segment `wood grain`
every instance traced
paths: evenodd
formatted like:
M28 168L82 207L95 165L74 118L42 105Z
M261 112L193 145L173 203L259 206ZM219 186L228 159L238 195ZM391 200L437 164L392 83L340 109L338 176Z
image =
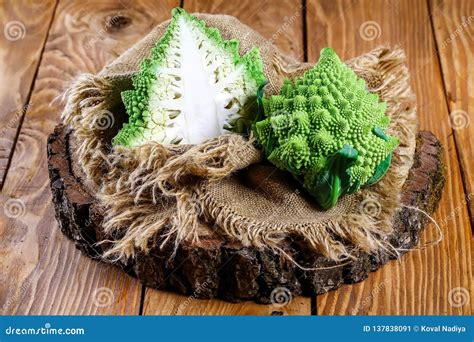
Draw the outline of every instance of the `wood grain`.
M472 290L471 239L470 226L461 176L444 94L439 62L437 58L427 4L423 1L366 1L320 0L308 2L307 20L309 61L316 61L322 47L331 46L344 58L350 58L367 51L381 44L401 45L406 51L413 89L417 96L420 128L433 131L445 147L444 155L447 169L447 180L441 204L434 218L440 222L445 236L440 244L406 254L399 262L392 262L370 276L367 280L359 284L343 287L339 290L317 297L317 314L470 314L471 303L459 307L451 305L449 299L450 291L458 287ZM435 229L428 228L421 243L433 240L437 237Z
M257 304L253 302L246 302L234 304L217 299L197 299L192 296L188 296L172 293L167 293L147 288L145 296L144 309L144 314L163 315L279 315L308 315L310 312L310 303L309 298L301 297L293 298L287 305Z
M240 1L198 1L184 0L184 7L187 11L226 14L234 16L260 33L268 39L272 39L277 46L287 53L301 59L303 55L303 12L300 2L287 0L279 2L278 6L270 6L267 1L254 1L250 0ZM310 298L295 297L287 306L276 309L271 306L265 306L250 302L235 304L228 303L218 300L201 300L176 294L170 295L163 292L147 288L146 293L143 313L147 315L158 314L196 314L219 315L236 315L240 314L257 315L268 315L275 311L279 314L288 314L309 315L311 311L311 303Z
M468 203L470 211L471 225L474 221L474 171L472 167L474 158L474 151L472 144L474 133L474 98L472 91L474 83L474 2L467 0L431 0L430 9L438 51L440 58L444 84L448 103L450 120L457 148L466 193L469 197Z
M1 0L0 5L0 23L3 31L0 37L0 57L2 61L0 65L0 120L2 124L0 128L0 190L4 180L18 131L28 104L30 93L51 22L56 4L56 0L51 0L34 3L30 0L6 1Z
M106 64L146 34L155 24L169 16L169 10L177 5L177 1L161 1L160 6L146 1L79 1L75 2L61 1L57 8L31 98L33 105L28 108L5 183L0 202L3 207L0 219L0 306L2 313L11 314L139 314L141 285L118 269L87 259L60 233L54 218L48 181L45 146L47 137L59 120L61 106L56 102L51 105L52 100L58 96L73 77L82 72L96 73Z

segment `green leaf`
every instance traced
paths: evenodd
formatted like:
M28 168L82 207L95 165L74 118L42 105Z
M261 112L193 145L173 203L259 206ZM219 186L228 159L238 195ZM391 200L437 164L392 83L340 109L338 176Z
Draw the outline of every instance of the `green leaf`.
M390 166L393 153L390 153L386 159L384 160L377 166L375 171L373 175L364 185L365 186L370 186L376 183L385 176Z
M358 153L355 149L347 145L343 145L345 146L330 157L326 165L318 175L315 182L311 186L310 192L314 197L320 206L327 210L335 206L340 196L346 193L350 186L350 177L347 170L354 164L357 159Z

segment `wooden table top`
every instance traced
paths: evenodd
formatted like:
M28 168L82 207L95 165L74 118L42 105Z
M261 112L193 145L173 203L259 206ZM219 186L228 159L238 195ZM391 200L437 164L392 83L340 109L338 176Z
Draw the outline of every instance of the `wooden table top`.
M3 34L0 38L0 185L0 291L0 314L93 314L164 315L185 314L318 315L363 314L379 315L472 314L472 228L474 212L474 55L474 1L468 0L278 0L204 1L192 0L130 1L0 0L0 15ZM382 44L399 45L405 49L411 74L411 84L417 96L420 129L432 130L443 143L447 172L447 180L440 206L435 216L445 235L440 244L411 252L371 274L366 281L312 298L298 297L282 308L248 302L233 304L217 300L201 300L148 288L116 268L85 258L59 230L51 203L45 146L47 137L59 120L62 104L55 100L74 77L83 72L95 73L140 39L158 23L168 18L172 7L183 6L187 11L230 14L249 25L279 46L282 50L301 60L315 62L322 47L331 46L344 58L354 57ZM423 233L421 243L436 239L436 231L431 224Z

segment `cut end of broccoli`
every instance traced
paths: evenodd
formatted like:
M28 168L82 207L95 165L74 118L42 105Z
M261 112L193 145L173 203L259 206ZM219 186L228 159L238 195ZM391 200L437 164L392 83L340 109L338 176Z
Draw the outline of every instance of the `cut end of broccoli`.
M150 52L150 56L141 63L140 70L133 78L133 89L122 93L122 97L129 120L113 140L113 144L131 147L153 141L165 144L196 144L230 131L243 132L248 130L256 114L254 107L257 91L265 81L263 66L258 49L254 47L243 56L239 55L239 42L235 40L223 40L218 29L206 26L205 22L196 18L180 8L174 8L172 12L172 19L166 31Z
M254 130L270 161L278 167L302 178L307 189L318 201L325 208L333 206L341 194L356 192L361 186L372 184L382 178L390 163L390 156L398 144L398 139L385 134L384 129L388 127L390 120L385 114L386 104L379 101L378 95L368 92L364 81L356 76L354 72L341 61L333 49L325 48L321 50L319 62L301 77L285 81L280 94L263 99L263 105L266 118L254 125ZM356 157L351 151L356 151Z

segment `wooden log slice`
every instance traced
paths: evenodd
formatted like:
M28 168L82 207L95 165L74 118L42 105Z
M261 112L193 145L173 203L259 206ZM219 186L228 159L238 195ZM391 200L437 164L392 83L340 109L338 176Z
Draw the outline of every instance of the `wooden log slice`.
M217 236L206 226L202 225L201 241L197 244L183 243L179 248L175 257L170 259L170 249L154 247L147 255L140 253L126 264L118 264L124 271L136 277L149 287L172 290L199 298L210 298L217 297L230 301L254 300L261 303L269 303L277 293L289 296L319 294L338 288L343 284L359 282L368 277L369 272L374 271L394 257L382 252L374 256L359 252L358 260L338 267L320 270L302 270L279 253L246 247ZM101 229L102 215L99 206L94 197L74 172L75 166L69 150L71 133L65 126L58 125L48 139L48 164L55 214L62 232L76 244L77 248L89 257L100 259L103 247L95 245L104 238ZM442 160L442 148L439 141L431 132L423 131L418 133L414 164L404 185L402 193L402 201L405 205L416 207L430 213L434 212L440 199L444 181L444 168ZM390 240L393 246L408 249L418 244L420 232L428 220L417 210L401 208L394 221L394 233ZM305 268L319 268L336 265L331 261L313 252L304 241L294 236L280 246L289 255Z

